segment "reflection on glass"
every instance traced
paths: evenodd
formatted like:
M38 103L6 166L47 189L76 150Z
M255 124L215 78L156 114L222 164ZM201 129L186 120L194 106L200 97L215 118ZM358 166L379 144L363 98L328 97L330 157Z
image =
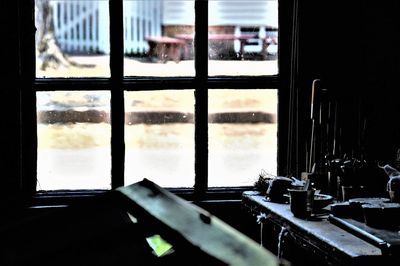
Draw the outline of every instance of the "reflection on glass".
M58 91L56 92L37 92L37 134L38 138L37 165L37 190L85 189L111 189L111 169L110 142L111 136L110 115L110 93L102 91Z
M109 60L110 45L109 42L109 9L108 1L97 0L81 0L77 1L59 0L35 0L35 8L36 46L36 77L42 78L51 77L110 77Z
M146 178L164 187L193 187L194 183L194 90L168 90L166 91L145 91L125 92L125 143L126 147L125 160L125 184L128 185Z
M217 90L213 89L208 91L209 97L209 182L209 186L213 187L230 186L252 186L257 179L260 172L263 169L270 174L276 175L277 165L277 90L256 89L246 90Z
M193 44L194 24L194 1L170 0L124 0L123 5L124 13L123 17L124 29L124 76L194 76Z
M209 1L209 50L209 76L228 75L234 76L239 75L248 75L252 76L267 75L274 75L278 73L277 52L278 54L278 0L216 0L214 1Z

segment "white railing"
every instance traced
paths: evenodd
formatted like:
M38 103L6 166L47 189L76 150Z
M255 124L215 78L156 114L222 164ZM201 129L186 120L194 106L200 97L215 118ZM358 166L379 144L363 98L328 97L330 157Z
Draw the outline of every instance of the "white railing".
M110 50L109 37L109 8L108 1L67 1L57 0L51 2L53 10L54 28L57 40L64 52L73 53L79 53L96 52L108 54ZM155 35L161 35L161 21L162 1L124 1L124 41L125 53L146 53L148 49L148 44L145 39L146 36Z

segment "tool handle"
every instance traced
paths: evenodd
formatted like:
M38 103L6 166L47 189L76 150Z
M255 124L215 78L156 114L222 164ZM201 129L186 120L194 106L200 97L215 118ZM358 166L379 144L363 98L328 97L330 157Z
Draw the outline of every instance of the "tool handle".
M318 99L318 84L320 83L320 79L314 79L312 83L311 96L311 119L315 119L315 115L318 110L316 110L316 103Z

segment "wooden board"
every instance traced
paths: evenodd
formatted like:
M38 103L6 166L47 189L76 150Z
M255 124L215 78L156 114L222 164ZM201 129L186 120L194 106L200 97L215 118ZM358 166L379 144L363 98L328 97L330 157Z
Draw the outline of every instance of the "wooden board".
M138 208L142 212L141 216L147 216L146 219L153 218L177 234L181 236L193 245L227 265L250 265L254 266L261 265L265 266L274 265L279 265L279 261L276 256L264 248L260 247L257 243L211 214L199 207L189 202L184 200L146 179L142 181L126 187L122 187L117 189L132 207L132 215L138 215Z

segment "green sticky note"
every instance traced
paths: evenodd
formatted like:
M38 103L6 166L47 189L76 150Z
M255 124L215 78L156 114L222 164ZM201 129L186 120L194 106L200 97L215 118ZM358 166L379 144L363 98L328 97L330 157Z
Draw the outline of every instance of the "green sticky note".
M153 235L153 236L146 238L146 240L151 248L152 248L156 256L160 257L162 256L170 253L173 252L172 245L167 242L163 239L162 239L160 235Z

